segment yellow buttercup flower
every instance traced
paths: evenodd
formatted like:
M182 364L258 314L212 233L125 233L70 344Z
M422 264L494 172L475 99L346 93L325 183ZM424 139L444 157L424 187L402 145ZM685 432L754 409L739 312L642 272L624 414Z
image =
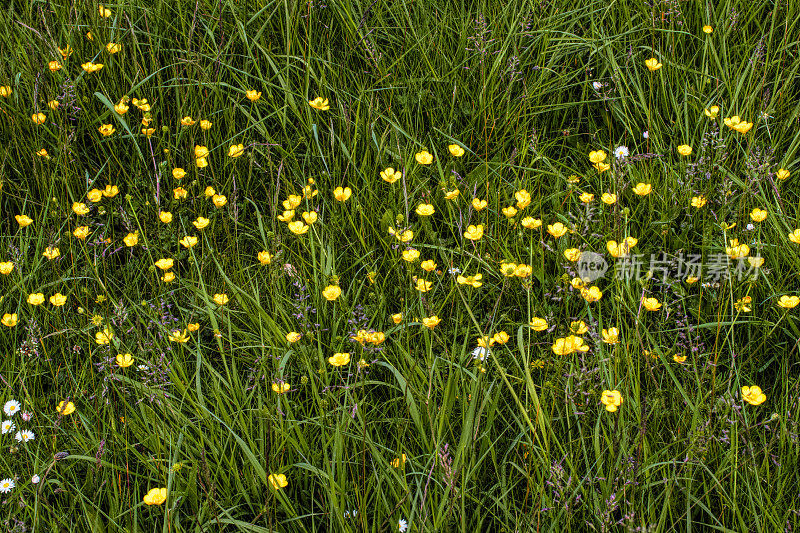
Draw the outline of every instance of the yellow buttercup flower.
M45 301L45 297L43 293L31 293L27 298L27 302L31 305L35 306L40 305Z
M175 280L175 276L174 272L170 271L168 272L167 272L160 278L163 282L168 283L169 283Z
M175 168L172 170L172 174L174 178L179 180L183 178L186 174L185 170L183 168L177 167L179 168Z
M702 29L703 32L707 34L711 34L713 31L713 30L712 26L708 25L704 25Z
M47 105L52 110L57 110L60 105L60 103L56 100L50 100Z
M728 256L732 259L737 259L745 257L749 254L750 249L748 245L739 243L738 239L731 239L729 242L730 246L726 247L726 252Z
M603 390L601 398L601 402L606 406L605 409L610 412L615 412L618 408L623 402L623 398L621 394L618 390Z
M32 120L35 124L39 125L44 123L46 120L46 114L40 112L32 115Z
M198 323L188 323L187 326L187 330L191 332L194 332L199 330L200 326L200 324Z
M524 228L532 230L539 228L542 224L542 220L534 218L529 216L522 219L521 224Z
M547 320L543 318L537 317L533 317L529 322L529 326L535 331L543 331L547 330L549 326Z
M610 168L610 164L600 162L593 165L596 170L600 173L604 172Z
M795 229L793 232L788 234L788 237L790 241L800 244L800 229Z
M66 303L67 297L63 295L60 293L56 293L49 298L50 303L54 306L58 307L62 306Z
M517 202L516 205L517 209L521 210L529 206L532 200L530 193L527 190L523 189L519 191L516 191L514 195Z
M687 156L691 155L692 151L692 150L691 146L684 144L683 145L679 145L677 148L678 153L683 156Z
M430 329L434 329L441 321L441 320L438 316L434 315L433 316L424 318L422 320L422 324L426 327Z
M105 8L102 4L99 4L98 7L99 15L104 18L109 18L112 14L110 9Z
M648 69L649 71L653 72L659 69L663 66L655 57L648 59L645 61L645 65Z
M110 344L111 340L114 336L113 330L107 325L103 330L96 332L95 336L95 340L98 345L106 345Z
M391 184L395 183L399 179L403 176L401 171L395 171L395 168L389 167L380 173L381 178L385 181Z
M612 327L607 329L602 329L602 334L603 342L609 344L615 344L619 343L619 331L617 327Z
M696 196L692 197L691 202L691 206L699 209L700 208L707 204L707 199L702 195L698 195L700 196Z
M277 394L283 394L289 391L291 387L289 383L283 382L279 383L273 383L271 387L273 391Z
M210 185L206 187L204 191L204 195L208 198L210 198L217 194L216 190L211 186Z
M409 249L402 252L402 257L405 261L410 262L414 262L419 258L420 254L419 250L413 249Z
M432 215L435 211L434 206L431 204L422 203L418 205L415 211L419 216L428 216Z
M72 206L73 212L78 215L85 215L89 213L90 211L89 207L87 207L84 203L78 202L74 202Z
M709 108L704 109L704 113L705 115L713 120L717 117L720 110L719 106L714 105Z
M391 318L394 324L399 324L403 321L403 317L402 313L391 314Z
M84 225L85 226L78 226L73 232L73 234L76 238L81 239L86 239L89 233L89 227Z
M56 406L57 413L58 413L64 416L67 416L71 414L76 410L75 406L72 402L62 401Z
M582 338L574 335L561 338L557 338L551 348L556 355L568 355L577 351L584 352L589 351L589 346L585 344Z
M292 210L286 210L280 215L276 217L279 221L288 223L291 222L294 217L296 211Z
M154 263L156 267L160 269L165 271L171 269L174 265L174 260L171 258L161 258Z
M330 106L329 105L329 101L327 98L318 97L308 102L311 107L318 110L325 111L329 110Z
M602 150L598 150L596 151L590 151L589 156L590 162L594 164L602 163L607 157L607 153Z
M641 303L644 308L649 311L658 311L662 307L662 303L659 302L656 298L652 297L642 297Z
M605 192L601 197L601 201L606 204L608 205L612 205L617 202L617 198L616 194Z
M594 194L588 192L584 192L579 196L579 200L584 203L590 203L594 201Z
M197 159L205 158L210 154L209 149L205 146L199 145L195 145L194 152L196 160Z
M272 258L271 254L267 251L264 250L257 253L257 260L263 265L267 265L271 263Z
M0 274L6 275L10 274L13 270L14 267L13 262L9 261L7 262L0 262Z
M458 188L457 188L450 191L445 191L444 197L448 200L454 200L459 196L460 192Z
M214 205L218 208L220 208L227 204L227 197L223 195L218 194L214 194L212 197L212 201Z
M334 199L340 202L344 202L348 200L351 196L352 192L351 188L347 187L340 187L335 188L333 193Z
M569 261L576 262L580 259L581 255L581 251L576 248L570 248L563 252L564 257Z
M180 240L179 243L184 247L188 249L196 245L199 239L195 236L186 236Z
M581 295L587 302L592 303L600 300L603 294L601 290L597 286L593 286L589 288L585 288L581 289Z
M513 218L517 213L517 209L513 206L509 206L502 209L501 210L502 213L508 218Z
M167 488L153 488L143 497L143 502L148 505L161 505L166 501L167 497Z
M197 228L195 229L201 230L208 226L210 224L210 220L203 217L199 217L194 221L191 223Z
M246 96L249 101L254 102L260 99L262 93L259 91L254 90L256 89L251 89L246 91Z
M564 235L568 231L566 227L560 222L555 223L547 226L547 232L555 238L558 238Z
M122 44L118 43L109 42L106 46L106 50L107 50L109 54L113 54L117 53L121 51L123 46Z
M222 306L228 303L229 301L229 297L224 293L215 293L212 298L212 299L217 305Z
M54 72L62 69L63 67L61 63L55 60L48 62L48 68L52 71Z
M104 136L102 137L107 137L116 131L113 125L111 124L104 124L98 128L96 129Z
M800 297L796 296L783 295L778 299L777 305L783 308L787 309L791 309L797 306L800 302Z
M342 292L340 287L335 285L328 285L323 289L322 294L325 299L329 301L334 301L338 299Z
M473 198L471 205L476 211L480 211L486 208L488 204L487 200L482 200L477 198Z
M5 313L0 321L4 326L11 327L15 326L18 322L18 315L15 313Z
M428 272L430 272L436 269L437 268L437 264L432 260L426 260L421 263L420 267L424 270Z
M197 122L190 116L185 116L180 120L180 124L184 126L191 126L195 124Z
M271 485L275 490L279 490L287 486L288 482L286 476L283 474L276 474L272 473L268 478Z
M102 69L104 65L99 63L88 62L81 65L81 66L85 72L89 73L93 73Z
M427 165L431 164L433 160L433 156L427 151L423 150L415 154L415 159L419 164L423 165Z
M228 156L232 158L236 158L241 156L244 152L244 144L233 144L229 148Z
M479 224L480 225L469 225L467 229L464 234L464 238L474 241L480 240L482 238L484 229L483 225Z
M200 126L202 130L207 131L212 127L213 123L208 120L204 119L200 121Z
M169 342L184 343L188 342L189 338L187 330L182 331L180 330L173 330L168 334L168 338Z
M0 86L0 97L9 98L12 93L13 92L11 87L9 86Z
M43 256L51 260L56 258L60 256L60 252L58 248L56 247L48 246L43 253Z
M766 396L759 387L754 385L749 387L744 385L741 390L742 398L748 403L752 405L760 405L766 401Z
M758 208L754 208L750 214L750 218L755 222L760 222L766 219L767 215L767 211Z
M129 367L133 364L134 360L133 354L128 353L123 354L118 354L116 357L116 361L117 365L121 368L125 368Z
M285 337L288 343L295 343L299 341L302 337L303 336L299 333L294 331L287 333Z
M475 288L481 287L483 283L481 282L482 274L478 273L471 276L467 276L457 275L457 283L464 285L469 285Z
M639 196L645 196L651 193L652 189L652 185L639 182L632 190L635 194Z
M128 233L124 239L123 240L126 246L131 247L135 246L138 242L139 238L138 236L138 232L131 232L133 233Z
M106 185L106 186L101 192L102 196L109 198L111 198L115 196L119 193L119 188L115 185Z
M783 180L787 179L790 175L790 171L786 169L780 168L776 173L776 178L779 180Z
M416 282L416 290L420 291L421 292L427 292L431 290L433 285L433 283L422 279L417 279Z
M152 136L155 132L155 128L142 128L141 131L142 134L148 137ZM203 160L197 160L198 161L198 166L202 166L199 163L201 161L205 162L204 158Z
M178 187L173 189L173 196L175 200L184 199L188 196L188 191L182 187Z
M451 155L455 157L461 157L464 155L465 151L462 147L456 144L451 144L447 147Z
M50 157L46 149L41 149L35 153L37 155L46 159L50 159Z
M346 365L350 363L350 353L347 352L343 353L336 353L332 356L328 358L328 362L333 366L338 367Z

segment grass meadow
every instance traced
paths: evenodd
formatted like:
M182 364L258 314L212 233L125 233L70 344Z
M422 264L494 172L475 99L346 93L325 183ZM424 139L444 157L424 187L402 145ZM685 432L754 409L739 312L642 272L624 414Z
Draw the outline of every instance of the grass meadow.
M799 4L784 0L513 1L195 0L8 0L0 14L0 402L0 528L14 532L529 532L796 531L800 525L798 315L800 311Z

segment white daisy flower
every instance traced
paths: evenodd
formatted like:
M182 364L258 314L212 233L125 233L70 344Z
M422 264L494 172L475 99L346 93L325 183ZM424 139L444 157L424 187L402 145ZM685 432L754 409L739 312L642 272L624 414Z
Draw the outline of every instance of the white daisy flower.
M0 480L0 493L7 493L11 491L15 486L15 482L11 479L9 478L5 478L7 479Z
M482 362L485 360L489 353L489 349L481 346L478 346L473 350L472 355L474 359L478 359Z
M21 405L17 400L12 399L6 402L4 406L4 411L7 416L12 416L19 412Z
M146 371L150 369L149 368L147 365L141 364L137 366L138 370L142 371Z
M622 145L617 147L616 147L614 151L614 154L617 159L621 159L625 158L629 156L629 150L627 146Z
M451 274L457 274L461 273L461 269L457 267L451 267L448 269L448 273Z
M38 484L40 481L40 477L38 474L34 474L32 478L31 477L31 482L34 484Z
M4 434L9 433L9 432L14 430L15 428L15 424L10 420L4 420L0 426L3 435Z
M402 533L408 530L408 522L404 519L400 519L398 522L398 531Z
M35 435L32 431L28 430L23 430L16 433L15 437L18 442L27 442L35 439Z

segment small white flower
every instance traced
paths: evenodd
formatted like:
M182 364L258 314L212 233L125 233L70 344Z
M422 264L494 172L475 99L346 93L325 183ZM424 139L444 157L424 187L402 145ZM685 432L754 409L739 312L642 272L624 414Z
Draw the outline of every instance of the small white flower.
M9 478L5 478L7 479L0 480L0 493L7 493L11 491L15 486L15 482L11 479Z
M604 84L598 81L596 81L592 83L593 88L597 91L599 91L603 88Z
M404 519L400 519L398 522L398 531L402 533L408 530L408 522Z
M35 435L32 431L28 430L23 430L16 433L15 437L18 442L22 442L24 443L35 439Z
M754 225L752 223L748 223L746 227L747 230L752 230L754 229Z
M4 411L7 416L12 416L16 414L21 408L21 404L16 400L13 399L6 402L4 406Z
M4 434L9 433L9 432L14 430L15 428L15 424L10 420L4 420L0 426L3 435Z
M489 353L489 349L479 346L473 350L472 354L474 359L478 359L482 362L485 360Z
M451 274L457 274L461 273L461 270L457 267L452 267L448 269L448 273Z
M141 364L137 366L138 370L142 371L146 371L150 369L149 368L147 365Z
M642 134L643 138L648 139L649 137L649 133L646 129Z
M32 478L31 477L31 482L34 484L38 484L40 481L40 477L38 474L34 474Z
M629 156L629 150L627 146L622 145L617 147L616 147L614 151L614 154L617 159L622 159Z

